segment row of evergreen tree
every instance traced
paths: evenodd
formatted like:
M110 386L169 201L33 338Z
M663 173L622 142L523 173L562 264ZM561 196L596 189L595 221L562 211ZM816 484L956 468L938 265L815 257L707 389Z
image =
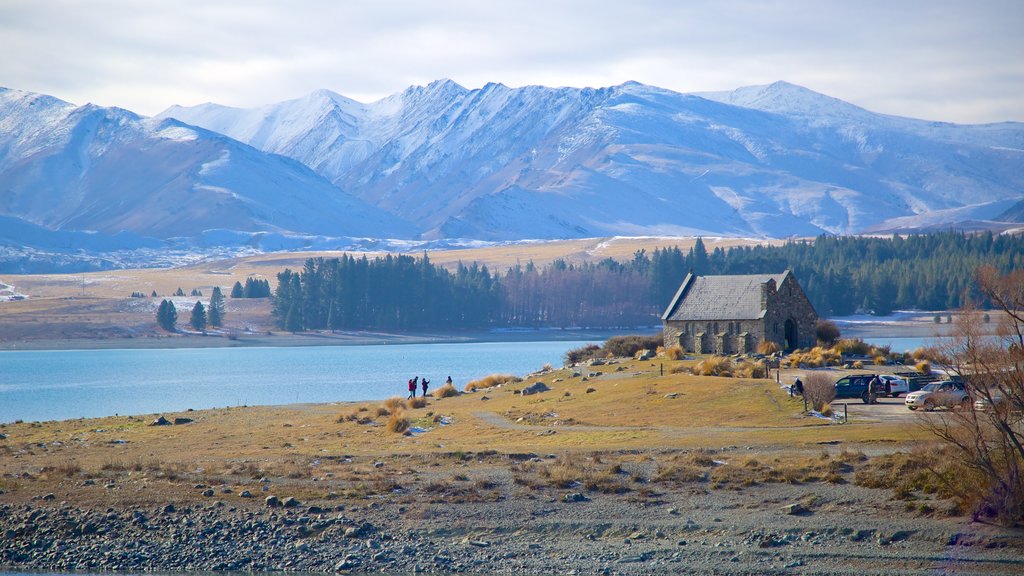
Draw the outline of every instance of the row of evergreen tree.
M195 330L202 331L209 327L221 327L226 315L224 297L219 287L214 286L208 306L204 306L201 301L197 301L192 309L189 321L189 325ZM173 301L164 299L159 306L157 313L157 324L166 331L172 332L177 330L178 313Z
M971 293L973 271L982 264L991 264L1003 273L1024 268L1024 236L946 232L933 234L883 238L821 236L812 241L792 241L780 246L755 246L708 250L701 238L685 253L677 247L636 252L629 262L606 259L596 263L572 264L561 259L541 268L531 262L510 268L504 275L490 272L486 266L459 264L454 272L432 264L428 257L394 256L307 260L301 272L280 272L272 310L279 327L293 331L308 329L442 329L449 328L571 326L616 327L654 324L686 274L766 274L791 269L821 316L846 315L862 311L883 315L902 308L937 310L961 307L967 297L984 305L977 294Z

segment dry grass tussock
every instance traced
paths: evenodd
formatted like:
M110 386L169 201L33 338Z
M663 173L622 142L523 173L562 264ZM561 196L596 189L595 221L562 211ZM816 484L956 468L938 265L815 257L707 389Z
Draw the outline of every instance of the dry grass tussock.
M399 409L403 410L407 410L407 405L405 400L398 396L394 396L387 399L383 402L383 407L387 409L388 413L392 413Z
M465 385L465 392L471 392L480 389L490 388L496 386L514 383L518 383L524 381L520 377L509 374L492 374L476 380L471 381Z
M915 369L919 372L923 374L931 374L931 365L930 361L926 360L919 360L915 366Z
M437 398L446 398L458 396L460 394L458 390L451 384L445 384L434 392L434 396Z
M686 356L681 346L677 344L670 347L665 350L664 354L667 359L675 361L681 360Z
M409 407L412 409L418 409L426 407L428 404L426 398L422 397L417 397L409 400Z
M896 498L909 502L924 499L928 494L953 500L957 513L966 513L974 509L982 493L977 489L985 482L978 472L964 465L958 459L950 448L933 444L916 447L909 452L900 452L874 457L855 474L854 483L859 486L892 489Z
M860 452L843 452L834 456L824 452L816 456L795 455L757 456L716 455L712 452L696 451L678 455L663 463L659 463L659 469L652 481L678 484L682 483L707 482L718 488L751 486L762 483L798 483L815 482L846 483L845 475L855 470L854 465L867 460Z
M769 355L774 354L781 351L781 349L777 343L768 340L764 340L758 344L757 349L757 353L764 355Z
M410 428L411 422L405 409L399 408L391 414L386 424L386 428L389 432L396 433L404 433Z
M836 348L829 348L815 347L810 350L805 352L795 351L789 355L788 360L790 366L797 366L818 367L839 365L842 361L841 354Z
M703 360L692 368L692 373L696 375L707 376L732 376L734 367L731 359L721 356L712 356Z
M745 359L734 363L730 358L721 356L713 356L703 360L691 369L692 374L704 376L717 376L743 378L767 378L768 370L764 363ZM672 369L672 373L680 372L677 367Z

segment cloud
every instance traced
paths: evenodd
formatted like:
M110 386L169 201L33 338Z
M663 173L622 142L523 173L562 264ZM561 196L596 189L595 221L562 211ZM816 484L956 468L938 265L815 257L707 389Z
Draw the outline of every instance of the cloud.
M190 105L208 101L240 106L252 106L298 96L325 87L361 101L371 101L414 85L447 76L470 88L492 81L517 86L532 84L605 86L633 80L681 91L721 90L785 79L879 112L961 122L1024 120L1024 66L1023 3L1002 0L986 2L937 0L833 2L803 0L647 1L620 2L564 0L501 2L442 0L429 2L300 0L286 3L277 2L181 0L174 2L35 0L9 0L0 5L0 39L7 54L0 62L0 82L12 87L49 93L78 103L89 101L153 114L172 104Z

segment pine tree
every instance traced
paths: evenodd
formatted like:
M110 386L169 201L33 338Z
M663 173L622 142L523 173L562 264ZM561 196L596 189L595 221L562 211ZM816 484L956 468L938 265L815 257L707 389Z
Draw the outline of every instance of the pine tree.
M180 287L178 287L174 294L174 296L184 296L184 292L182 288Z
M158 297L157 291L153 290L151 296L152 297Z
M220 327L223 322L225 314L225 304L223 296L219 286L215 286L212 292L208 309L208 322L211 327Z
M157 319L159 325L165 330L169 332L176 331L177 313L174 303L168 300L163 300L158 308Z
M244 290L240 281L236 281L234 285L230 294L230 298L244 298Z
M193 329L203 331L207 325L207 317L205 308L201 302L197 301L191 312L190 325Z

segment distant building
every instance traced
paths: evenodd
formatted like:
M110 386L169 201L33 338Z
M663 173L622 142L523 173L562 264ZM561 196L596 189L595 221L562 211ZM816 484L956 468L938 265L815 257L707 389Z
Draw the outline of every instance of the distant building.
M792 273L788 270L776 275L739 275L697 276L688 274L663 315L664 341L666 348L678 343L686 352L727 354L755 352L762 341L776 342L782 350L813 347L816 342L817 313Z

